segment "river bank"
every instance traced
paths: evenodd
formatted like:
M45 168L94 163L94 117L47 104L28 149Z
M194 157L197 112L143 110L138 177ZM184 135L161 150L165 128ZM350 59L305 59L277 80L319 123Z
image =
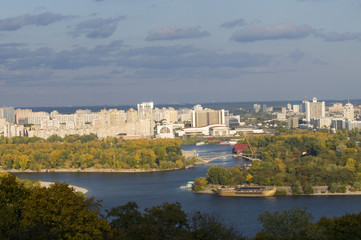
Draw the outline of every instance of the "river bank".
M342 193L332 193L328 191L328 186L314 186L314 193L312 194L302 194L304 193L296 194L292 194L292 192L291 187L287 186L278 186L280 187L276 187L278 191L279 190L283 191L283 194L277 194L274 196L320 196L357 196L361 195L361 191L351 191L351 186L348 186L346 192ZM196 191L192 191L195 193L200 194L212 194L217 195L217 189L222 187L222 185L207 185L204 190L195 192Z
M184 168L161 169L122 169L102 168L53 168L55 169L50 169L32 170L28 169L24 170L18 169L9 169L7 170L1 169L0 172L19 173L44 173L48 172L67 173L73 173L71 172L77 173L81 172L96 173L105 173L109 172L120 173L141 173L156 172L169 171L180 170Z
M74 189L76 192L80 192L84 194L86 194L88 191L88 189L73 185L69 185L69 187ZM54 182L38 181L40 182L40 186L42 187L46 187L47 189L50 185L54 184Z

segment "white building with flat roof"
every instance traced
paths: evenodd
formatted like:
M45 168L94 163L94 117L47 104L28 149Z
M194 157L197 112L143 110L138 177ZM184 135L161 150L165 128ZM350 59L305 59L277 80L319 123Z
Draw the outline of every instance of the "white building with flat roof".
M325 117L325 102L318 102L316 97L314 97L312 102L305 101L306 117L307 124L308 123L310 123L311 119L314 118L320 118Z

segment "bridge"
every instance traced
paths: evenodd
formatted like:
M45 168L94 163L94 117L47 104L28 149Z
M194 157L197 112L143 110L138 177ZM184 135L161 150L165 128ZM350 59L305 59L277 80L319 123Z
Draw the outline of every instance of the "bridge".
M196 154L196 157L200 159L202 161L208 163L216 159L229 156L237 157L246 159L250 161L262 161L260 158L260 154L223 154L202 155L200 155Z

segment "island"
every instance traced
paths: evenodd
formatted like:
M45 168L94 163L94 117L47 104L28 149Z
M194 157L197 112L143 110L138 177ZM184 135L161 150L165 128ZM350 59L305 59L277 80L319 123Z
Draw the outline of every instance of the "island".
M253 136L246 139L252 147L244 149L244 154L257 154L259 159L246 165L227 168L212 166L208 171L206 176L195 179L193 190L200 193L217 193L217 189L224 187L231 187L236 188L240 186L247 187L273 187L277 188L276 195L361 195L361 148L359 144L361 139L358 131L354 130L348 131L344 130L340 130L335 133L324 131L315 132L311 130L299 130L291 133L287 132L271 135Z

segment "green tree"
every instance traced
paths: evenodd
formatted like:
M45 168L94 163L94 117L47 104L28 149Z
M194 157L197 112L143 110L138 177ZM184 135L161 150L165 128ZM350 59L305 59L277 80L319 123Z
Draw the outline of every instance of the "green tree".
M339 217L335 217L330 219L323 217L317 223L317 227L325 233L327 239L332 240L342 240L357 239L361 239L361 213L356 214L347 214L343 216Z
M314 193L314 191L312 185L309 183L308 182L305 186L305 192L304 190L305 194L309 195Z
M231 183L231 175L228 170L228 169L221 167L216 166L212 166L212 167L208 169L207 176L207 181L212 184L214 184L227 185Z
M104 234L108 233L110 229L105 218L101 217L98 208L98 203L94 202L93 198L84 199L84 197L79 195L71 188L66 184L55 183L48 188L38 188L32 191L30 195L24 202L22 209L22 219L19 224L24 231L24 235L28 239L102 239Z
M64 139L59 136L55 134L54 134L49 137L47 139L48 142L63 142Z
M263 229L257 234L255 239L276 239L280 240L305 239L323 239L323 233L318 231L316 227L312 222L313 218L311 214L307 213L305 208L296 208L298 207L280 212L277 211L273 213L267 211L258 217L258 221L262 223Z
M151 208L146 208L143 215L138 211L138 207L135 202L130 202L125 205L113 208L108 212L108 217L112 217L113 219L110 224L113 229L112 239L121 239L134 240L142 239L146 240L161 239L187 239L189 234L187 226L187 216L181 208L180 203L165 203L159 206L155 206Z
M10 239L20 239L20 230L19 221L21 218L21 208L23 205L23 201L27 198L29 194L28 190L24 188L22 184L19 184L15 176L10 174L5 173L0 175L0 238L5 240Z
M134 202L128 202L127 204L112 208L109 212L108 210L107 218L111 218L113 219L110 224L112 231L111 235L111 239L141 239L143 233L141 227L143 215L138 210L138 205Z
M206 178L202 177L198 177L200 178L196 178L193 185L193 190L197 192L197 191L201 191L204 190L208 182L207 182Z
M220 219L215 215L202 214L199 212L195 212L190 219L190 223L191 237L188 239L201 240L233 240L238 239L240 240L245 238L233 227L224 225Z

